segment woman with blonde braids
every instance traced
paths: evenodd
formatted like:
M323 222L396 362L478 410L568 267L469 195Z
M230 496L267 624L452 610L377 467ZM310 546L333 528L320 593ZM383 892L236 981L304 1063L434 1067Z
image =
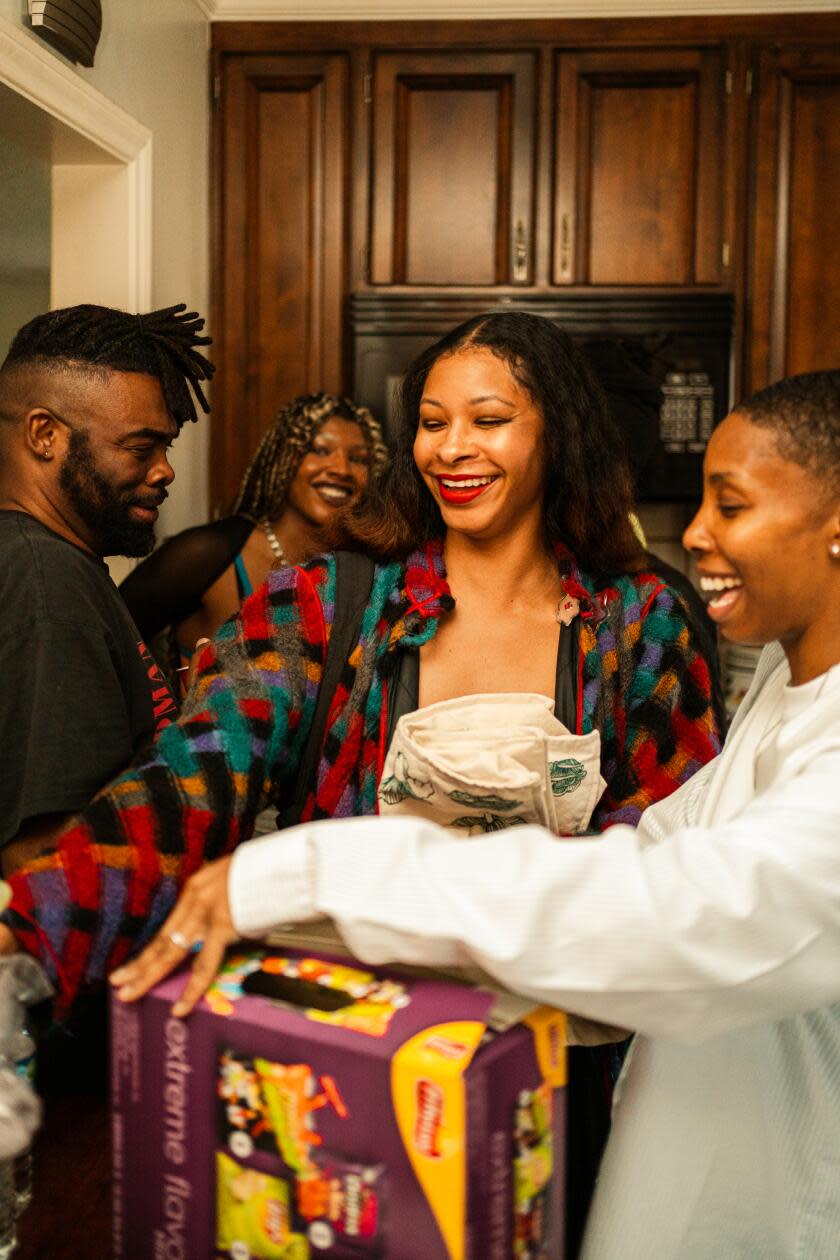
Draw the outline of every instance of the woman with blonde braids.
M338 510L356 503L371 476L384 466L387 456L380 427L367 409L334 394L317 393L298 397L282 408L266 433L246 471L230 515L209 524L188 529L170 539L129 575L119 588L141 632L148 641L170 626L178 665L188 661L198 639L211 636L265 579L272 568L306 561L327 547L325 530Z

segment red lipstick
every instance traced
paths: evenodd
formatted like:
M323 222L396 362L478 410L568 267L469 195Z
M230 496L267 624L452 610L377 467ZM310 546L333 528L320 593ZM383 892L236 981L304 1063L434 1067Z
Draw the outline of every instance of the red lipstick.
M480 485L469 485L459 489L451 484L445 485L443 476L437 474L436 479L442 500L450 504L457 505L469 503L478 497L492 485L497 478L494 477ZM448 483L461 482L470 482L476 480L476 474L446 474L445 479Z

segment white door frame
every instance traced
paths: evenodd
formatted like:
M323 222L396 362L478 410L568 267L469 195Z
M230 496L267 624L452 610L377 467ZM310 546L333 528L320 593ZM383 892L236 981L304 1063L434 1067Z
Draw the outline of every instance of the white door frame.
M53 307L88 301L99 301L135 312L150 309L152 285L152 132L94 88L24 30L0 16L0 82L96 148L101 154L101 163L89 156L82 164L58 158L53 170L53 249L51 290Z

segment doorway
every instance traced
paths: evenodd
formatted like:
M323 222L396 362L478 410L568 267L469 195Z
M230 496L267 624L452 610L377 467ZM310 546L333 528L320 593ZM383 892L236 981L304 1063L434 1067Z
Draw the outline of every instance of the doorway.
M151 132L95 89L33 38L7 20L0 18L0 241L0 361L15 330L39 311L91 301L131 311L148 309L151 302ZM109 565L117 581L131 564L118 559Z

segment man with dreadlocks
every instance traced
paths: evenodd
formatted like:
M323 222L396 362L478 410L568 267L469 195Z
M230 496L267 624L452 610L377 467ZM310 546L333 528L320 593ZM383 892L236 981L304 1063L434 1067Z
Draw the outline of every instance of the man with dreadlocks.
M122 583L120 590L140 630L150 640L166 627L172 629L169 657L178 657L177 664L188 662L199 638L212 636L266 578L271 567L302 563L330 547L325 530L337 512L357 501L371 476L381 471L387 455L379 425L368 409L346 398L323 392L298 397L281 409L262 440L246 472L230 515L209 524L193 527L168 540Z
M144 556L154 545L154 523L174 475L166 453L185 421L196 419L195 397L205 412L209 410L199 382L210 379L214 367L195 347L208 344L201 319L181 305L141 316L85 304L38 316L19 331L0 370L0 697L0 853L5 874L47 849L65 817L81 807L175 716L175 703L109 576L104 555Z

